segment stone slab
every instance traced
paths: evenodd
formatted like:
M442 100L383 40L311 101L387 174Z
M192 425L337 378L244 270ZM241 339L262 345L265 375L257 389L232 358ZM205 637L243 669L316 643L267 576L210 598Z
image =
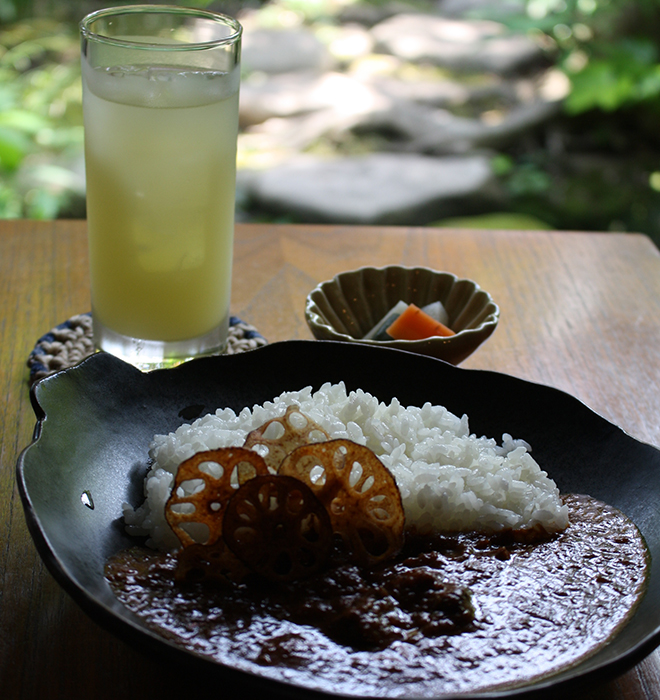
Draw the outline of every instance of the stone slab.
M494 182L488 158L484 156L452 157L437 158L414 154L377 153L365 156L326 160L310 157L303 157L251 176L248 185L252 198L262 207L309 222L324 222L370 224L412 224L450 215L457 210L457 204L468 200L491 199L494 193Z

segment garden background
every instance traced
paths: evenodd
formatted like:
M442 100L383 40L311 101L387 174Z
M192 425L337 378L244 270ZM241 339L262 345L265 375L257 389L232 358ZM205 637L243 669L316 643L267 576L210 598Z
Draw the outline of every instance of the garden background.
M237 212L239 220L266 221L332 220L332 214L310 205L291 203L269 190L262 175L302 156L319 166L379 154L414 156L426 159L468 158L488 165L488 184L451 198L451 208L420 206L398 214L393 223L414 224L645 232L660 246L660 0L396 0L299 0L179 2L238 16L246 28L246 63L243 76ZM86 0L0 0L0 218L84 218L84 171L78 21L91 10L128 3ZM491 41L497 25L497 37L523 37L534 48L528 60L497 70L397 51L383 28L412 15L439 17L452 32L489 28L479 41ZM259 51L249 37L281 37L289 31L290 44L311 38L322 53L308 54L309 63L270 72L259 63ZM337 101L353 94L351 119L340 121L329 86L340 86ZM355 95L378 95L378 107L355 114ZM445 124L470 137L444 140L437 124ZM302 42L296 54L299 58L311 44ZM419 138L429 124L433 136ZM437 205L440 195L436 190L429 195ZM374 213L373 223L389 222Z

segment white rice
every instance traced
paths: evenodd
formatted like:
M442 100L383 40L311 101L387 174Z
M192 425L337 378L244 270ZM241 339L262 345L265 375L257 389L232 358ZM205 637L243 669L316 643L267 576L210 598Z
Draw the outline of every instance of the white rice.
M124 515L130 534L149 535L148 545L162 550L177 549L179 542L164 518L164 510L179 464L199 451L242 445L247 434L271 418L283 416L288 405L297 404L302 412L325 429L332 439L346 438L369 447L393 473L401 492L407 523L422 532L476 531L490 533L509 528L530 528L539 524L550 533L564 529L568 523L568 508L563 505L556 485L532 458L528 444L504 433L500 447L495 439L470 435L467 415L459 418L441 406L403 407L395 398L388 406L362 390L347 393L344 383L328 384L313 394L310 387L294 392L287 392L261 406L243 409L238 415L231 409L220 409L178 429L168 435L156 435L150 447L151 467L145 479L145 503L134 510L129 504L124 504Z

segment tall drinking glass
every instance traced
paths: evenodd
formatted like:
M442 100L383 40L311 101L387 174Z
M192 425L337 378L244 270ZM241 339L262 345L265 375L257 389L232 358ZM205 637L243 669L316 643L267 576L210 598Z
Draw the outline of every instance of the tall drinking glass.
M211 12L180 7L136 5L96 11L81 21L87 212L95 347L110 352L143 369L170 366L196 356L224 351L227 343L232 262L241 27L234 19Z

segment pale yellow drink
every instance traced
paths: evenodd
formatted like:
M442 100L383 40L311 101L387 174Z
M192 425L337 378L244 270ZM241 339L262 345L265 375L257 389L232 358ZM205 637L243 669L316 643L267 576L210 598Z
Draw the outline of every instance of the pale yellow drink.
M91 68L83 64L86 175L93 314L95 322L116 333L135 338L171 342L203 336L227 321L229 311L234 213L235 173L238 109L238 76L213 71L166 67Z

